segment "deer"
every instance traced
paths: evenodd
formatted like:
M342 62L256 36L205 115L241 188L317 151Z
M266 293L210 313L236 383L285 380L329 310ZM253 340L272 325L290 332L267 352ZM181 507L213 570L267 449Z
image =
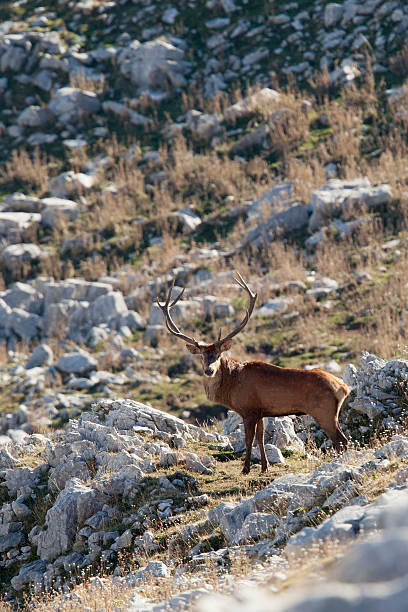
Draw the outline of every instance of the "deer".
M245 328L252 314L258 296L249 287L241 275L237 271L234 281L249 295L249 304L242 322L225 336L221 338L221 328L215 343L200 343L194 338L182 333L173 320L170 311L183 296L185 288L172 301L172 294L175 283L173 279L166 298L162 304L156 297L157 303L163 313L167 330L173 335L186 343L186 348L194 355L200 355L204 379L204 389L208 400L221 404L239 414L243 418L246 452L242 474L248 474L250 470L251 454L254 437L258 443L261 459L261 472L267 472L268 464L264 446L264 417L278 417L290 415L311 415L325 432L337 451L341 452L347 448L347 439L339 426L338 417L341 406L351 389L340 379L334 375L318 368L309 370L281 367L261 360L241 361L226 354L231 347L233 338Z

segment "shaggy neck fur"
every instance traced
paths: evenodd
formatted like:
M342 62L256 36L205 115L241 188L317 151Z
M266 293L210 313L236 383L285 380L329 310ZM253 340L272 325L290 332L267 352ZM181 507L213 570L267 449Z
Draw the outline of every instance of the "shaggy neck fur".
M234 383L234 379L240 370L242 369L243 363L222 354L218 361L217 366L218 366L213 376L209 377L204 375L204 387L207 398L211 401L230 407L230 390Z

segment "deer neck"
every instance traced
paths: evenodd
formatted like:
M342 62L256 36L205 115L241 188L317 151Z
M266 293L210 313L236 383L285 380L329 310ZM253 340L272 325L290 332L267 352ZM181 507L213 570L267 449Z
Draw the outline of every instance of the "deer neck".
M224 355L221 355L219 362L219 366L214 376L212 377L204 376L204 387L207 398L211 401L227 406L229 406L229 397L230 383L232 378L232 374L236 361Z

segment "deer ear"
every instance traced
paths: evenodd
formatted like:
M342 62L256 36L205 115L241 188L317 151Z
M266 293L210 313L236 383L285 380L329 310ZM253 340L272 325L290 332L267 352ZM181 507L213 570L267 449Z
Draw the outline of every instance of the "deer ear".
M224 341L221 346L222 351L226 351L230 349L232 344L232 339L228 339Z
M186 348L188 349L190 353L195 354L200 354L200 348L192 344L186 344Z

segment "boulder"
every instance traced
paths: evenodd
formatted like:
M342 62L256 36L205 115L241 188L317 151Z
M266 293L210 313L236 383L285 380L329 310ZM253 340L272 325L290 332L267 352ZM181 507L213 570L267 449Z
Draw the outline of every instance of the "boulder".
M391 187L386 184L375 187L371 187L369 180L361 178L346 181L335 179L330 180L327 184L312 193L311 205L312 209L312 213L309 222L309 230L313 232L325 225L333 217L339 216L344 212L358 207L362 210L372 210L379 206L390 202L392 197Z
M201 218L192 210L189 208L183 208L185 209L179 210L174 213L180 220L185 229L189 233L194 232L202 222Z
M41 199L33 196L26 196L24 193L16 192L5 198L4 202L5 208L9 211L32 213L40 213L43 206Z
M53 352L50 346L43 344L38 344L34 349L30 357L25 366L26 370L33 368L45 365L50 365L53 360Z
M345 372L345 380L353 387L354 393L349 404L348 408L366 415L370 418L375 418L382 414L386 417L388 412L389 417L395 418L394 409L399 400L401 392L400 387L401 380L406 380L408 376L408 361L401 359L386 361L366 351L358 359L358 369L346 365ZM384 428L389 428L389 421L384 419Z
M233 316L235 313L234 309L230 303L217 297L209 295L206 295L199 299L202 301L205 316L209 316L217 318L224 318Z
M46 281L41 283L41 290L44 295L46 306L51 303L58 303L64 300L81 300L89 302L95 300L101 295L104 295L112 291L112 287L109 283L97 282L90 282L80 278L71 278L60 282Z
M11 455L10 452L6 449L1 449L0 452L0 468L2 471L5 467L6 468L14 467L20 464L20 461Z
M37 244L24 243L20 244L13 244L6 247L1 251L1 257L6 269L13 274L19 273L25 265L29 266L38 262L44 255L44 254Z
M128 327L132 331L143 330L146 326L146 322L144 318L138 313L133 310L130 310L125 314L121 316L120 323L121 326L124 325Z
M44 207L41 213L41 221L42 225L53 228L62 226L64 223L74 221L78 216L79 212L79 208L77 203L71 200L55 197L49 197L42 200Z
M16 282L7 290L2 293L2 299L12 308L20 308L28 312L37 314L41 314L43 309L43 301L44 303L43 295L30 284L20 282Z
M241 243L241 247L248 245L259 247L266 245L277 238L285 235L297 230L307 227L313 207L309 204L294 204L289 206L286 210L271 215L262 221L245 235Z
M105 419L105 424L110 427L114 427L119 430L124 429L130 429L136 426L142 426L153 431L159 431L167 433L174 437L175 434L187 439L199 439L205 441L216 441L222 438L214 434L207 434L200 428L190 424L168 413L155 409L140 402L127 399L114 401L110 400L101 400L93 406L95 411L100 411L107 412Z
M407 553L408 537L408 532L406 528L396 533L391 532L379 535L365 542L360 543L349 551L344 559L338 564L333 573L337 580L344 583L374 583L392 580L408 575L408 557Z
M235 534L231 543L234 545L238 545L249 542L253 542L263 538L274 536L276 528L280 521L280 517L277 514L269 513L254 512L248 515L247 515L239 531Z
M228 121L236 121L250 116L258 110L265 110L269 115L271 107L276 107L276 105L279 101L281 95L276 91L269 88L264 88L227 108L224 112L224 118Z
M78 526L100 509L106 503L107 498L103 493L82 484L76 479L72 479L58 496L54 504L46 514L46 530L40 533L37 540L37 553L41 560L54 560L60 555L70 550L75 538Z
M79 350L64 355L58 360L55 367L64 374L86 374L97 369L97 361L87 352L83 350Z
M344 9L341 4L334 3L330 3L325 6L324 13L324 24L326 28L332 27L341 21L343 15Z
M102 323L107 323L113 319L117 319L121 317L125 317L128 313L128 309L122 294L120 291L112 291L112 292L99 296L90 304L89 309L90 320L95 327Z
M243 136L235 143L231 149L231 155L242 155L246 154L250 152L256 148L260 148L269 149L269 136L270 128L266 124L256 128L254 131L248 133Z
M273 213L275 214L283 209L286 210L288 205L293 198L293 181L286 181L276 185L272 188L263 193L261 197L254 201L249 203L247 211L248 216L251 220L258 219L263 222L265 221L265 217Z
M255 316L260 316L269 317L278 315L287 311L289 306L293 301L293 299L288 297L280 297L267 300L260 308L255 311Z
M90 479L90 473L85 461L78 457L74 457L65 460L57 466L50 469L48 483L49 488L54 492L58 492L63 490L67 481L73 478L85 483Z
M228 541L232 542L237 534L242 528L245 520L247 516L254 512L254 506L253 501L249 499L244 501L228 511L228 507L224 509L219 518L219 526L223 534Z
M25 540L23 533L16 531L0 536L0 553L3 553L13 548L17 548L23 544Z
M284 464L285 460L279 448L271 444L265 444L265 453L269 464ZM251 457L259 460L261 459L259 447L257 446L252 449Z
M41 322L41 317L33 313L29 313L19 308L13 308L8 318L8 323L10 330L14 332L17 337L26 341L30 341L40 334Z
M39 466L39 468L32 469L16 466L18 467L11 467L3 472L5 486L6 486L10 495L16 494L20 489L29 487L34 488L38 485L43 471L43 466Z
M10 44L5 52L1 55L0 62L0 72L11 71L19 74L22 68L27 55L27 51L22 47Z
M76 303L72 300L64 300L59 303L54 303L52 302L45 305L42 323L42 328L43 336L47 338L55 336L60 337L65 334L65 328L71 312L76 308Z
M197 137L209 143L214 137L223 135L225 130L221 125L219 116L214 113L210 114L206 114L196 110L189 110L186 116L186 127Z
M27 229L35 223L41 223L41 214L22 212L0 212L0 235L9 238Z
M39 592L43 584L43 577L46 570L47 564L45 561L38 560L22 565L17 575L11 579L11 585L17 592L29 585L33 585L35 592Z
M17 118L17 124L21 126L28 127L37 127L45 125L53 116L47 109L39 106L32 105L23 110Z
M284 417L272 417L264 418L265 438L265 444L270 444L281 450L287 448L302 451L304 447L303 443L296 434L293 421L291 417L288 416ZM223 433L228 437L231 444L236 452L241 452L245 450L245 437L242 419L238 414L233 411L228 411L227 417L223 422Z
M12 310L2 298L0 298L0 334L4 335L8 335L9 331L10 321L10 315Z
M175 321L186 322L191 321L192 317L197 316L203 313L203 304L202 300L183 300L177 303L172 310L172 316ZM153 326L158 325L165 325L164 318L162 311L156 303L153 303L150 308L148 324ZM172 293L173 298L177 296L177 290Z
M146 91L163 90L163 86L178 89L186 85L186 80L185 76L188 66L184 59L184 51L163 40L155 40L142 43L135 40L117 56L117 60L121 73L131 81L137 88L139 92Z
M329 73L329 80L331 84L338 85L346 85L352 83L356 77L360 75L360 70L358 64L350 58L344 58L341 62L339 67ZM368 42L366 38L361 35L359 38L360 42L363 43Z
M48 190L53 197L60 198L65 198L74 194L80 194L89 190L95 185L95 176L79 172L77 173L73 171L68 171L58 175L50 180L48 186Z
M68 123L78 118L81 113L90 114L100 111L100 102L96 94L93 92L72 87L62 87L55 92L50 101L49 105L49 109L60 123Z

